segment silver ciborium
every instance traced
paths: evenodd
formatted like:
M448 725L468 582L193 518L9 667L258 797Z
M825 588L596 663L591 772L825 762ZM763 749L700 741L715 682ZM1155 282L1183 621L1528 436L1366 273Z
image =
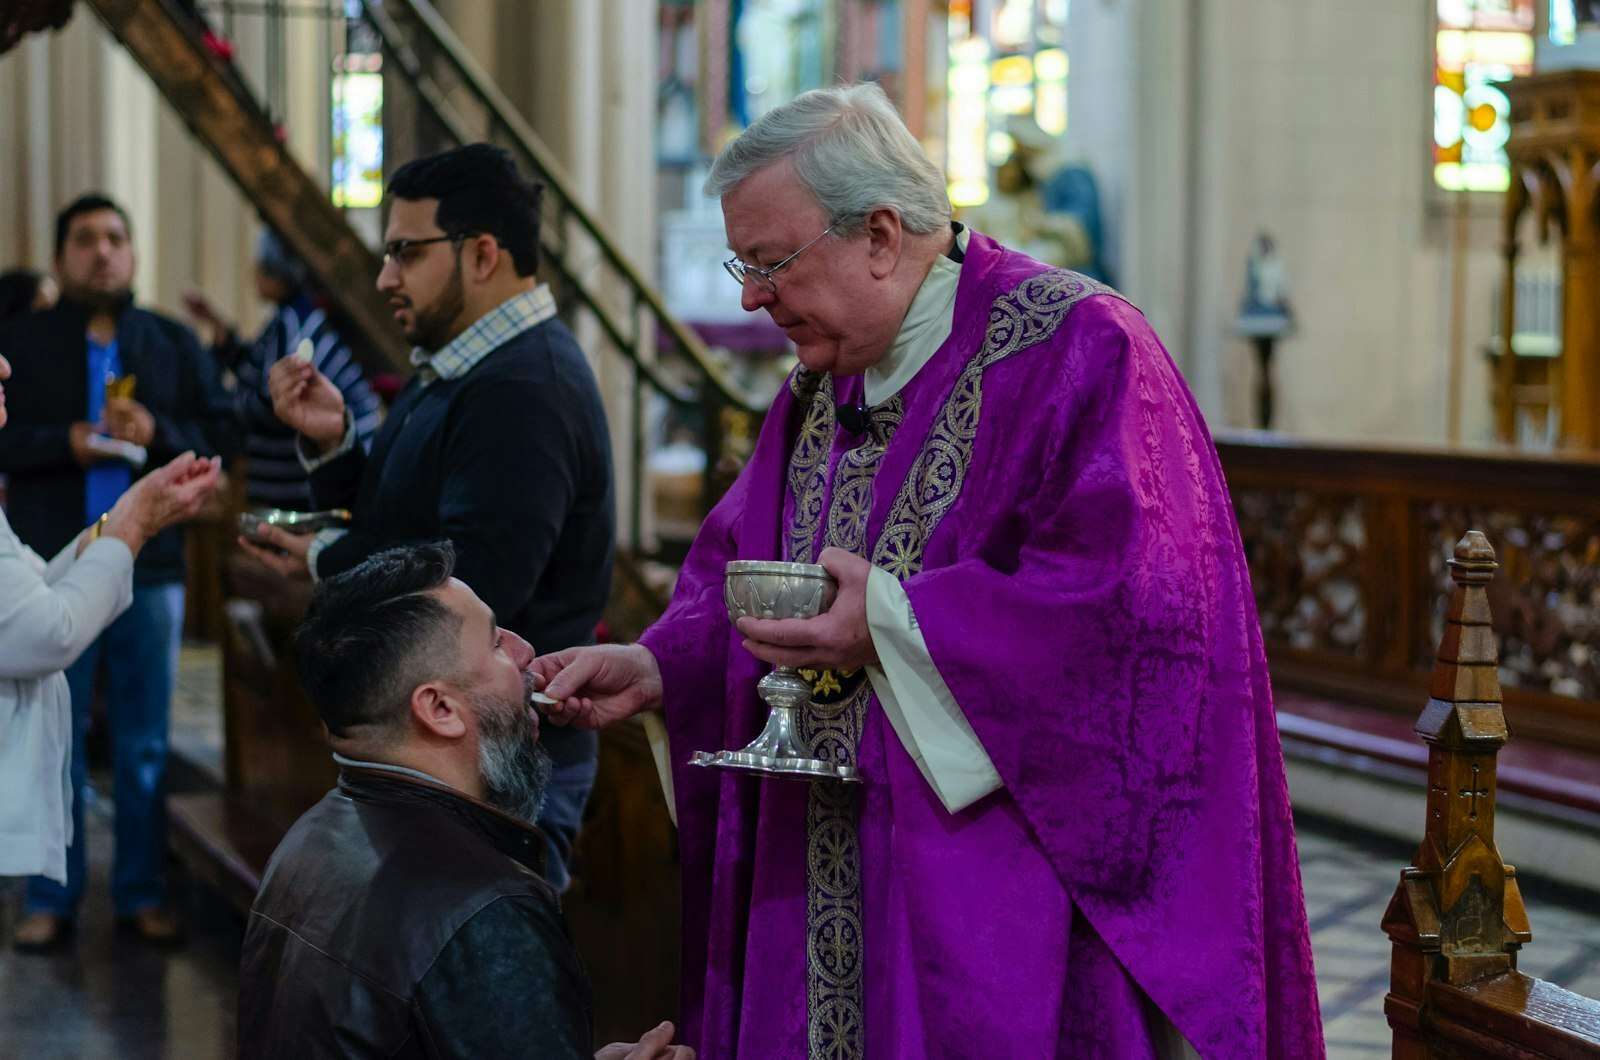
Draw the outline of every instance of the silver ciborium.
M695 752L691 764L771 776L858 782L857 768L815 758L797 739L795 712L809 702L811 688L793 667L779 666L760 680L756 690L771 709L765 727L755 740L739 751ZM765 619L812 618L829 609L839 586L821 565L762 561L731 561L726 566L724 598L731 622L747 616Z

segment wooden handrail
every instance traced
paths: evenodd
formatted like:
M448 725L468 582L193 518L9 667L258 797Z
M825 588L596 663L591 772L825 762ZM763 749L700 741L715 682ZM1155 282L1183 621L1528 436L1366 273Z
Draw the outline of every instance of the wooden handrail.
M1492 587L1498 632L1505 644L1505 709L1520 736L1600 753L1600 689L1586 660L1600 650L1600 618L1591 600L1596 568L1591 552L1600 535L1600 460L1593 456L1530 457L1501 450L1305 442L1252 432L1220 432L1216 440L1245 545L1275 687L1411 716L1428 682L1448 578L1439 559L1466 530L1476 525L1498 538L1504 568Z

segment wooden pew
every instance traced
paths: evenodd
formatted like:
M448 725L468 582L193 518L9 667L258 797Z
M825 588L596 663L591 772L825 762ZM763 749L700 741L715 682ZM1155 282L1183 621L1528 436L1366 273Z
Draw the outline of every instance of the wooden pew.
M1391 988L1384 1002L1396 1060L1428 1058L1527 1057L1600 1058L1600 1003L1517 972L1517 951L1533 939L1513 867L1503 862L1494 843L1496 758L1507 737L1487 588L1497 567L1494 551L1483 534L1471 530L1456 546L1450 568L1455 583L1427 704L1415 728L1430 748L1425 837L1410 867L1406 868L1381 924L1392 942Z

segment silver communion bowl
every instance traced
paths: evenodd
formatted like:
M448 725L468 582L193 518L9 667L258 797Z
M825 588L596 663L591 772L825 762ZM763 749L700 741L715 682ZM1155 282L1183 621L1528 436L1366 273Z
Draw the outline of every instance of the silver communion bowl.
M751 743L738 751L696 752L691 759L692 764L769 776L858 782L857 768L816 758L798 741L794 713L810 701L810 687L794 668L779 666L760 680L757 692L771 709L764 730ZM828 610L837 595L838 584L820 565L769 561L731 561L725 568L724 598L731 623L746 616L764 619L813 618Z

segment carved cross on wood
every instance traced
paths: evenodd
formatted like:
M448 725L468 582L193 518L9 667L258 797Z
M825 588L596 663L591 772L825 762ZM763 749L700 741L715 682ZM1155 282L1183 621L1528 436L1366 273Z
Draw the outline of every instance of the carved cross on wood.
M1491 793L1479 781L1480 766L1476 762L1473 766L1473 780L1471 786L1458 792L1459 796L1471 798L1469 817L1472 821L1477 819L1477 806L1479 797L1487 799Z

